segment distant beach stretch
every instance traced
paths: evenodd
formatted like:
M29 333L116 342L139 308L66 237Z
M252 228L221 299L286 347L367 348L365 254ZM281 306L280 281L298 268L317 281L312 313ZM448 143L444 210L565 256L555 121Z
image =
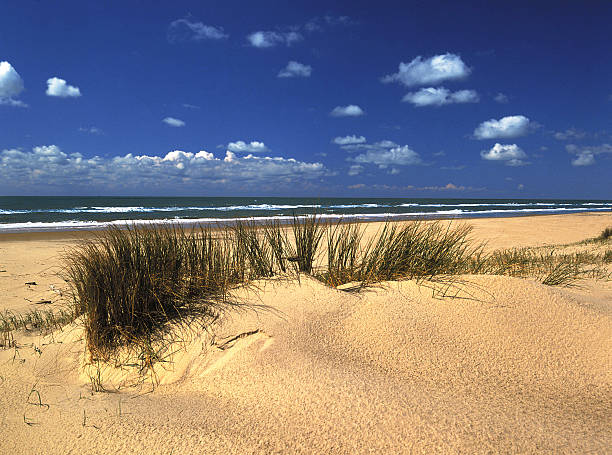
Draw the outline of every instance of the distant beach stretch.
M165 198L145 197L0 197L0 232L39 231L82 229L100 229L107 225L122 225L136 223L224 224L243 218L251 218L256 221L263 222L272 220L289 221L296 215L316 214L323 219L331 220L378 221L389 219L410 219L500 217L588 212L612 212L612 200L558 200L536 199L446 199L374 198L295 198L169 197Z

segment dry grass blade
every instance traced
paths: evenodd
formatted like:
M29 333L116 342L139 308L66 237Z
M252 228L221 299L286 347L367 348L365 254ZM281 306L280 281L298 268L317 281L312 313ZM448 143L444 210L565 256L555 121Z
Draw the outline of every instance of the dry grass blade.
M327 243L327 269L319 278L330 286L337 287L348 282L359 281L361 278L362 259L361 244L363 235L363 231L360 224L340 223L328 226L326 231Z
M189 234L177 227L163 228L151 225L145 228L111 229L103 232L96 239L83 242L67 256L66 274L71 285L76 311L84 316L87 344L91 354L105 359L118 346L132 344L151 343L151 339L159 335L170 321L191 321L195 318L211 319L215 317L219 305L229 304L228 292L232 287L245 281L244 273L236 273L235 254L228 250L227 244L214 238L210 229L202 228Z
M294 236L296 256L293 259L297 264L299 272L310 274L312 273L319 245L323 235L325 226L316 215L304 217L301 219L294 215L292 226Z

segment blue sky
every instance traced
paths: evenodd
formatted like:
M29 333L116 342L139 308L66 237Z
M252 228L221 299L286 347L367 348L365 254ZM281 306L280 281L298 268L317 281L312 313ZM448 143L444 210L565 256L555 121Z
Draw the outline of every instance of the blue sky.
M612 3L603 1L509 2L205 2L4 2L0 23L0 195L216 195L447 197L509 197L612 198L612 70L610 22Z

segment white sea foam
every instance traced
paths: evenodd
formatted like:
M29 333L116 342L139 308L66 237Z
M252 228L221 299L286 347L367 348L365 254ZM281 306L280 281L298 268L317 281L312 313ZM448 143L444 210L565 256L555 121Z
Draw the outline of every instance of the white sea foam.
M387 208L391 207L400 208L451 208L510 207L546 207L551 209L555 208L568 207L579 209L589 207L612 207L612 202L557 203L553 202L527 202L523 203L515 202L498 203L492 202L485 202L481 203L431 204L407 203L394 205L373 203L324 205L320 204L260 204L225 206L176 206L156 207L134 206L98 206L67 208L66 209L56 208L27 210L21 209L12 210L8 209L0 209L0 216L22 215L32 213L51 213L72 214L89 213L93 214L134 213L192 212L205 211L219 211L223 212L240 211L272 211L291 210L307 208L320 209L346 209L369 208Z
M38 222L0 223L0 232L33 231L46 231L92 229L102 229L109 226L118 226L156 224L186 224L191 225L206 224L221 225L230 224L239 220L248 220L256 222L264 222L272 220L287 221L293 220L293 216L281 216L247 217L219 218L214 217L200 218L187 218L141 219L115 220L109 222L72 220L53 222ZM481 210L477 211L457 209L441 210L430 212L423 212L352 214L320 214L316 216L326 220L380 220L404 218L408 219L418 217L430 218L439 217L460 217L483 216L494 214L516 215L521 214L550 214L562 212L597 211L611 211L609 207L558 207L556 208L527 208L513 209ZM299 219L305 216L298 216Z

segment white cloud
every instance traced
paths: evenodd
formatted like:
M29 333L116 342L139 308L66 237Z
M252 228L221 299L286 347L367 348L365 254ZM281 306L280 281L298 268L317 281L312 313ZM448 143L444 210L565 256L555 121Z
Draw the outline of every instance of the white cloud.
M335 144L340 145L361 144L366 142L366 138L364 136L349 135L342 137L338 136L331 141Z
M577 157L570 162L574 166L589 166L595 164L595 159L594 154L588 151L584 151L579 153Z
M21 100L17 100L10 98L0 98L0 105L5 105L17 107L28 107L28 105L22 101Z
M227 149L232 152L243 153L264 153L270 151L266 145L262 142L252 141L249 143L240 140L235 142L231 142L227 145Z
M361 107L357 105L348 105L346 106L337 106L331 111L330 115L334 117L360 116L365 114Z
M90 127L80 127L79 130L80 132L84 132L96 135L99 135L103 133L102 130L94 126Z
M84 158L80 153L67 154L54 145L34 147L30 153L15 149L0 151L0 187L43 187L54 186L66 188L72 185L96 189L130 189L155 188L180 189L225 188L230 190L251 189L266 191L283 187L294 188L330 174L323 164L304 162L292 158L247 156L238 157L228 150L223 158L216 158L213 153L201 151L196 154L179 150L171 151L164 156L132 155Z
M170 126L175 127L182 127L186 125L186 123L182 120L175 118L171 117L167 117L162 120L162 122Z
M303 40L303 36L299 32L293 31L286 32L266 31L257 31L247 36L247 40L251 46L259 48L268 48L283 44L290 47L293 43Z
M604 144L597 146L578 146L574 144L567 144L566 149L569 153L577 155L571 162L573 166L589 166L597 163L595 158L597 155L608 154L612 154L612 145L604 143Z
M479 139L512 138L522 136L528 133L531 125L530 123L530 119L522 115L504 117L498 120L494 119L491 119L480 124L474 131L474 136Z
M362 165L352 165L349 167L348 174L350 176L354 176L358 175L363 172L364 168Z
M458 90L460 91L453 92L450 96L452 102L457 103L474 103L479 102L479 97L476 91L472 90Z
M285 68L279 72L277 77L281 78L302 77L310 77L312 72L312 67L295 61L289 61Z
M554 133L554 138L558 140L578 139L582 139L587 136L586 132L579 130L575 128L570 128L566 130Z
M80 88L67 84L66 80L56 77L52 77L47 80L47 86L46 94L49 96L65 98L72 97L80 97L81 95Z
M167 35L168 41L173 42L187 41L191 40L195 41L212 40L219 40L228 38L230 36L225 33L223 27L218 27L204 24L201 22L197 22L186 19L177 19L170 24Z
M451 165L447 166L441 166L440 168L441 170L460 171L465 169L468 167L465 165Z
M404 146L387 149L381 148L368 150L364 153L358 155L350 160L359 163L365 163L378 165L381 169L394 165L402 165L400 166L420 164L422 162L420 156L408 146L404 144Z
M396 192L413 191L439 191L443 192L448 191L467 191L478 192L487 190L483 187L475 187L459 185L456 185L452 183L446 183L448 184L439 186L435 185L418 187L413 185L407 185L403 186L382 184L366 185L361 183L354 185L348 186L349 189L367 189L379 191L392 191Z
M383 140L370 144L363 142L351 142L344 144L338 144L340 148L351 153L357 152L370 151L382 151L387 150L393 148L399 147L399 144L389 140Z
M479 101L479 97L476 91L472 90L462 90L455 92L451 92L447 89L443 87L439 88L430 87L428 88L423 88L415 92L411 92L405 95L402 101L409 102L417 107L430 106L439 106L456 103L474 103Z
M328 15L321 17L315 17L307 22L303 27L306 31L310 32L323 31L324 28L330 26L336 26L343 25L347 26L351 25L355 25L358 23L352 19L348 16L333 16Z
M24 84L22 78L10 63L6 61L0 61L0 104L23 107L27 107L27 105L21 101L13 98L17 97L24 89Z
M489 150L483 150L481 153L481 157L486 160L497 161L501 161L510 166L521 166L529 164L529 163L523 160L527 158L526 153L519 147L515 144L503 144L497 143Z
M465 64L459 55L449 53L437 55L424 60L420 55L408 63L401 62L397 73L382 77L382 82L399 82L406 86L431 85L436 85L448 80L453 80L462 79L468 76L471 71Z
M495 101L501 104L504 104L509 102L509 100L508 96L502 93L498 93L494 98Z

